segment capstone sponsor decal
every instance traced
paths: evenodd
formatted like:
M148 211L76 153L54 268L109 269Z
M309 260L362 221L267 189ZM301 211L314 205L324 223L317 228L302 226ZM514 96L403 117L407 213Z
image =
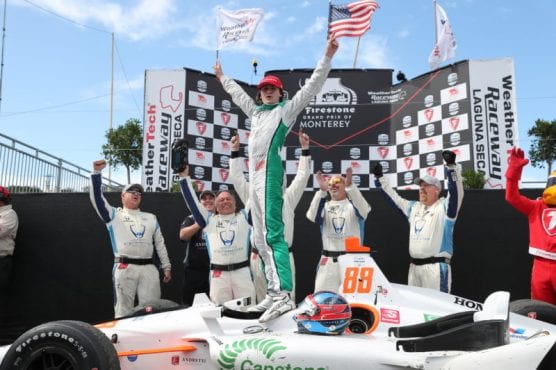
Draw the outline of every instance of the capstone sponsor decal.
M287 348L281 341L270 338L252 338L248 339L244 339L225 344L219 353L217 362L221 368L229 370L234 369L251 370L324 370L328 367L318 365L314 366L300 365L293 364L287 361L287 357L282 354L275 355L281 351L287 350ZM249 356L250 351L255 356Z

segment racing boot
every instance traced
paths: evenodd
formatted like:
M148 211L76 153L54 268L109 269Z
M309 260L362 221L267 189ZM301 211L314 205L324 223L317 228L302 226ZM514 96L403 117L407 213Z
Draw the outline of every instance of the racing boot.
M272 320L287 312L292 310L296 307L294 302L292 301L289 293L285 292L281 292L278 296L273 297L273 301L272 306L263 313L259 319L259 322L262 323Z
M251 307L247 309L247 312L264 312L270 308L274 302L273 298L274 297L268 294L267 294L265 298L255 306Z

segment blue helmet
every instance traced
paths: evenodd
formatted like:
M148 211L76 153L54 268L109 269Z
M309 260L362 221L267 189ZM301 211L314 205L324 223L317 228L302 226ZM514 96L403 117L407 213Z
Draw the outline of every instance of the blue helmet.
M345 298L338 294L330 291L320 291L307 296L300 306L294 319L297 323L299 333L334 335L342 334L349 324L351 319L351 310L349 305Z

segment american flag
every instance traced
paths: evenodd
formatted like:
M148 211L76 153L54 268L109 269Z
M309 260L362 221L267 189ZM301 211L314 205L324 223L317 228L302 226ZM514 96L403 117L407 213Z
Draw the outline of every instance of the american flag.
M362 35L368 30L370 29L371 17L375 10L379 7L377 2L372 0L363 0L359 1L355 1L351 3L342 5L330 5L329 28L329 35L332 35L337 38L342 36L349 37L358 37Z

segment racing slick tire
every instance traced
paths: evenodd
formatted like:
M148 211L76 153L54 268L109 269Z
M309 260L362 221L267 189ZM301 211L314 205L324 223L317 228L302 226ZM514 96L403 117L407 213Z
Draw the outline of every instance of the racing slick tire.
M23 333L11 346L0 365L1 370L30 370L63 369L71 370L94 369L120 370L119 360L114 346L106 335L92 325L78 321L54 321L37 326Z
M522 299L510 302L509 307L509 311L515 313L533 318L550 323L556 325L556 306L546 302L537 300L527 299Z

